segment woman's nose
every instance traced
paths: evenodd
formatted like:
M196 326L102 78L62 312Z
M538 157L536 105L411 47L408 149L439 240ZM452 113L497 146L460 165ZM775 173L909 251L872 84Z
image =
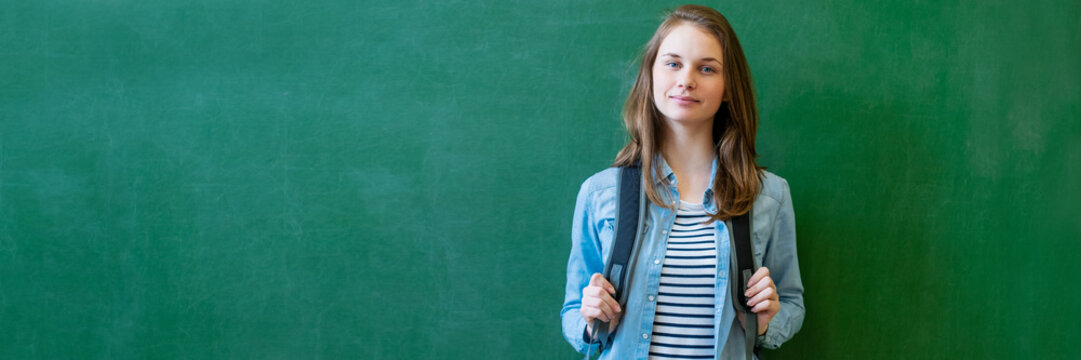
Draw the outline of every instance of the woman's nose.
M695 83L692 75L688 73L684 73L678 80L677 85L683 88L694 89Z

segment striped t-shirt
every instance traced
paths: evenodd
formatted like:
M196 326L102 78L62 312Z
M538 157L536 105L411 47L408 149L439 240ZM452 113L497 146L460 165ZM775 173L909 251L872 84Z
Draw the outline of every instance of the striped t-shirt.
M649 355L649 359L710 359L715 358L714 321L715 280L717 261L717 251L715 243L714 226L702 205L680 201L675 221L669 236L661 275Z

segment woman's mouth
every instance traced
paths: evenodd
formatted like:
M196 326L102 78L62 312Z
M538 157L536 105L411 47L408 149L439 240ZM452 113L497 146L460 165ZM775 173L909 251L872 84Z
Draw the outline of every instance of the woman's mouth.
M680 96L676 95L674 96L669 96L669 98L673 100L676 103L680 105L687 105L691 104L696 103L699 101L694 98L685 96Z

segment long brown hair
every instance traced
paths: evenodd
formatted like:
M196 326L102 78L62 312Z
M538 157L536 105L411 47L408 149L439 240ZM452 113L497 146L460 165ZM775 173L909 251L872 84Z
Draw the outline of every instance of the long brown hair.
M718 211L710 217L722 221L749 211L759 191L763 168L756 164L755 138L758 122L758 115L752 78L742 49L734 31L725 17L714 9L697 5L684 5L669 13L644 48L637 78L624 105L623 116L630 140L615 158L615 166L632 166L640 160L647 197L658 206L670 207L653 186L655 179L664 176L655 160L661 148L658 135L664 125L663 118L653 101L652 92L653 83L652 70L661 43L671 30L682 24L692 24L715 36L720 43L723 54L722 72L725 80L725 100L714 117L713 134L718 164L712 188Z

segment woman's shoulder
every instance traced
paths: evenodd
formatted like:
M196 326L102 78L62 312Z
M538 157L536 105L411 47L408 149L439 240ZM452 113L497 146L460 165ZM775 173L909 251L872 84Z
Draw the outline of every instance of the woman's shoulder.
M617 167L609 167L592 175L584 181L581 187L580 192L584 194L592 194L597 192L616 188L618 186L619 168Z
M764 196L780 202L789 197L789 185L785 179L769 171L763 170L762 179L762 187L760 192L760 196Z
M580 209L586 213L592 214L591 216L596 219L609 219L613 217L618 190L619 167L610 167L594 174L585 180L582 184L576 202L576 209Z

